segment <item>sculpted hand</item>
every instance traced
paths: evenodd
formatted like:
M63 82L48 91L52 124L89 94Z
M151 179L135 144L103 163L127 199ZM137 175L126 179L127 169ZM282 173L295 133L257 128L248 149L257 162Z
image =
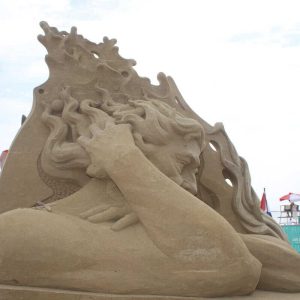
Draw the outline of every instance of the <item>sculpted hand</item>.
M89 221L93 223L99 223L109 221L115 221L111 228L115 231L119 231L131 225L135 224L139 221L137 216L130 208L125 202L122 206L99 206L91 209L81 214L80 213L80 217Z
M107 176L107 169L114 167L114 162L118 159L123 156L134 148L137 148L134 141L131 131L131 126L128 124L124 124L116 125L112 123L109 123L104 130L100 129L97 125L93 124L89 128L92 134L92 138L90 139L83 136L77 139L77 142L86 150L90 157L91 163L87 169L87 174L92 177L102 178Z

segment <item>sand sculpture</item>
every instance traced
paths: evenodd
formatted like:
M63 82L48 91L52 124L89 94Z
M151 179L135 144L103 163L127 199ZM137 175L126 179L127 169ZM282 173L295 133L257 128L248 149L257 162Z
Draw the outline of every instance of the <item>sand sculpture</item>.
M45 33L39 40L49 52L46 58L50 73L48 81L34 90L34 101L32 110L13 143L0 180L0 284L13 287L41 287L112 294L213 297L249 294L256 289L293 292L300 292L300 257L288 244L279 226L271 218L260 211L257 197L251 186L250 177L246 161L237 154L221 123L211 126L193 112L183 99L173 80L162 73L158 74L159 86L152 85L148 79L139 77L133 67L136 62L121 57L113 39L104 38L102 43L96 44L84 39L73 27L70 33L62 32L42 21L41 26ZM232 187L225 182L230 179Z

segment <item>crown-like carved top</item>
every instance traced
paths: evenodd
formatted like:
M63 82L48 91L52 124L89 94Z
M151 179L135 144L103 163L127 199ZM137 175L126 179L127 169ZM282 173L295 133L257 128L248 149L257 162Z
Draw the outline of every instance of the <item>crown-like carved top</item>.
M40 23L41 27L44 31L45 35L39 35L38 38L41 43L46 47L48 54L46 60L51 72L53 67L58 67L62 65L69 67L76 65L77 70L72 71L82 71L88 73L92 73L96 74L99 69L103 66L109 67L113 70L118 72L126 76L124 72L129 71L136 63L134 60L122 58L118 52L118 47L115 46L116 42L116 39L110 39L106 37L103 38L103 42L98 44L91 42L83 37L82 35L77 34L77 28L72 26L70 33L63 31L59 31L56 27L51 27L44 21Z
M108 90L115 100L142 99L146 100L150 98L159 99L166 102L173 107L182 112L189 110L178 90L173 80L162 73L157 74L159 85L152 85L149 79L140 77L133 67L136 63L133 59L126 59L120 56L116 44L116 39L111 39L104 37L102 42L98 44L91 42L77 33L76 27L72 27L69 33L65 31L59 31L57 28L49 26L45 21L40 23L45 35L38 35L39 41L45 46L48 52L46 56L46 60L50 73L49 79L61 83L65 86L70 86L75 87L79 85L89 89L95 89L99 88Z

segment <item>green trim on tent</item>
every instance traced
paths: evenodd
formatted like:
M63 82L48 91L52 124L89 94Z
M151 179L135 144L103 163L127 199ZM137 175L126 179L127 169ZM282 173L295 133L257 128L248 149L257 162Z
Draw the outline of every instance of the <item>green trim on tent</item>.
M288 240L291 245L296 251L300 253L300 225L283 225L282 228L283 230L286 234L288 238Z

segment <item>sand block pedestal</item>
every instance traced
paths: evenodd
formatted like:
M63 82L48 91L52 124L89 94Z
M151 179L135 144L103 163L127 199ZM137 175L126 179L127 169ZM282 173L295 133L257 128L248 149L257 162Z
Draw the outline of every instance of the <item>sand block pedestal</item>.
M168 300L190 300L213 299L224 299L245 300L249 299L274 300L296 300L300 299L300 293L279 293L264 291L256 291L252 294L248 296L238 297L207 298L195 297L183 297L161 296L139 295L117 295L86 292L67 290L43 288L29 287L22 286L0 285L0 300Z

